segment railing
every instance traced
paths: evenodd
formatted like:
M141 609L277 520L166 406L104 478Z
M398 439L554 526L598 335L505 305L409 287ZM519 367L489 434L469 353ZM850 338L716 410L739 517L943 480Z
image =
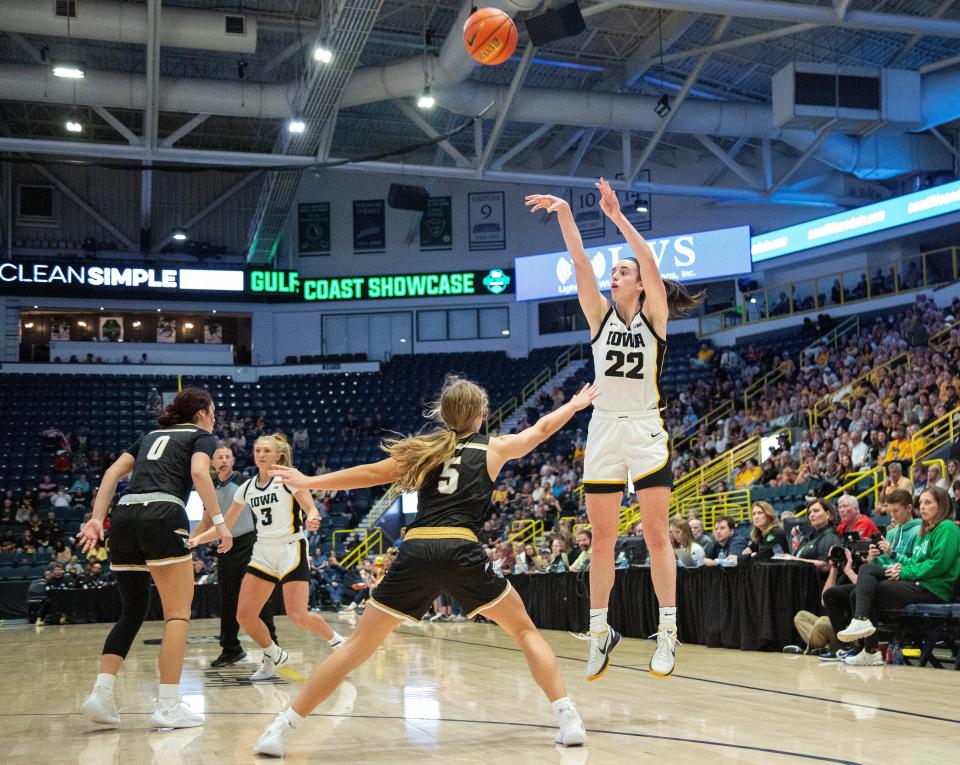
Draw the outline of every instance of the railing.
M363 558L370 554L376 545L376 554L382 554L383 548L383 536L381 531L378 527L368 534L361 542L358 546L344 556L340 562L341 567L347 570L356 566L361 562Z
M585 358L587 345L581 343L568 348L559 355L552 367L546 367L541 371L523 387L519 396L512 397L505 402L496 410L488 415L486 424L488 433L492 434L499 433L505 420L515 413L522 404L527 400L541 387L564 368L572 361Z
M705 415L690 426L694 430L691 434L678 439L674 440L672 447L674 452L681 453L686 450L687 446L699 437L698 432L701 425L704 425L709 428L717 422L722 419L729 416L734 410L734 405L732 400L727 400L711 410Z
M391 484L386 491L371 508L366 517L365 522L368 529L373 528L383 515L402 493L395 484Z
M838 389L825 394L806 412L808 424L811 428L818 424L821 417L825 415L835 404L848 402L856 393L862 383L875 380L880 373L894 369L905 362L909 368L911 357L909 352L905 352L890 359L879 366L875 367Z
M824 335L818 338L813 342L801 351L800 357L802 362L805 356L828 346L834 349L838 349L841 343L849 335L859 335L860 329L860 321L859 316L853 316L846 319Z
M914 461L922 460L948 443L955 443L960 427L960 406L918 430L911 439L911 453Z
M506 541L512 546L518 543L524 544L531 543L536 544L536 542L544 533L544 525L542 521L538 519L522 519L511 522L511 532Z
M717 494L703 495L686 499L679 503L671 512L685 519L692 510L698 513L705 530L712 531L717 517L729 515L736 521L748 520L750 516L751 500L750 488Z
M786 372L778 366L777 368L757 378L749 385L744 389L743 398L743 403L744 409L748 409L751 399L759 393L763 391L769 386L788 376Z
M930 337L928 343L931 348L942 351L946 349L948 345L950 337L950 333L955 330L960 330L960 319L952 324L945 327Z
M870 300L877 297L910 292L931 287L958 279L958 247L948 247L919 254L915 256L862 268L837 272L743 293L743 305L699 317L699 335L703 337L738 326Z
M759 459L760 451L760 437L754 436L746 441L722 453L681 478L674 486L671 501L671 506L700 492L700 487L705 484L710 484L720 480L729 478L736 466L751 458Z
M858 502L873 494L875 508L879 500L879 494L886 476L886 466L879 466L868 471L853 472L846 474L844 483L832 492L821 498L828 500L835 506L838 498L845 494L850 494L857 498ZM806 508L796 513L797 517L804 517L806 513Z
M362 538L366 538L369 533L368 529L362 528L358 528L354 529L338 529L333 531L332 538L333 549L337 551L337 539L338 535L347 535L354 534L361 535Z

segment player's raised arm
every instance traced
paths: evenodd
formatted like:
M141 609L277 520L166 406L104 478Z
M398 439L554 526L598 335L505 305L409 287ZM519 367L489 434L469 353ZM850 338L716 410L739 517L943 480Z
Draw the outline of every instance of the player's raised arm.
M283 484L294 490L307 489L330 490L349 490L391 483L400 477L396 462L392 457L378 462L361 465L312 477L306 476L297 469L277 464L272 466L269 472L270 476L280 478Z
M488 467L493 478L508 460L523 457L559 430L579 411L590 405L599 395L599 389L596 383L586 384L565 404L540 418L537 422L519 433L490 438Z
M556 213L566 248L573 261L577 283L578 299L582 310L589 324L592 336L597 333L609 307L608 301L602 296L591 264L584 249L581 236L575 222L571 208L566 201L553 195L535 194L526 196L525 203L532 213L542 209L549 213Z
M645 296L643 310L661 337L665 336L666 324L669 317L669 310L665 285L653 252L649 245L623 213L616 193L602 176L596 186L600 193L600 206L605 215L615 224L626 240L638 262Z

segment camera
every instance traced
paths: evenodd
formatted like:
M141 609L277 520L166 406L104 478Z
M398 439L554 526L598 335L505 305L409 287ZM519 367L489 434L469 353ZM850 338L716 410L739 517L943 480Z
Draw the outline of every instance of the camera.
M842 568L846 565L846 559L845 550L850 550L855 564L867 559L871 545L876 545L883 539L883 535L878 533L867 539L862 539L857 532L848 532L843 535L843 540L840 545L833 546L829 551L829 560L835 565Z

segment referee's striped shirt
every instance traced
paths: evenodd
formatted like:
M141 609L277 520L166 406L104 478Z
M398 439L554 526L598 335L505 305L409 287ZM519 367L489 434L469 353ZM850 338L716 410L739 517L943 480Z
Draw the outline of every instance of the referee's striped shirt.
M220 512L225 515L231 507L237 489L241 482L239 473L234 471L226 481L221 482L215 473L212 477L217 496ZM231 529L231 533L235 538L255 531L255 522L252 510L246 505Z

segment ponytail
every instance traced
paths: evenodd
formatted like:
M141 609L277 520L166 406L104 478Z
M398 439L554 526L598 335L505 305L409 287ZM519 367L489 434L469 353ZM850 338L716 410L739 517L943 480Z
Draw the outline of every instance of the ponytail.
M198 388L185 388L179 392L172 402L165 407L163 411L157 418L158 425L165 427L183 423L192 423L197 414L207 410L213 402L211 396L208 391Z
M686 317L690 311L698 307L704 303L706 296L706 290L701 290L692 294L682 283L669 279L664 279L663 282L666 292L668 306L671 314L677 317Z
M439 429L427 434L403 438L386 439L380 447L397 462L399 474L396 484L403 491L417 491L423 484L429 473L454 455L458 437L455 431L447 429Z

